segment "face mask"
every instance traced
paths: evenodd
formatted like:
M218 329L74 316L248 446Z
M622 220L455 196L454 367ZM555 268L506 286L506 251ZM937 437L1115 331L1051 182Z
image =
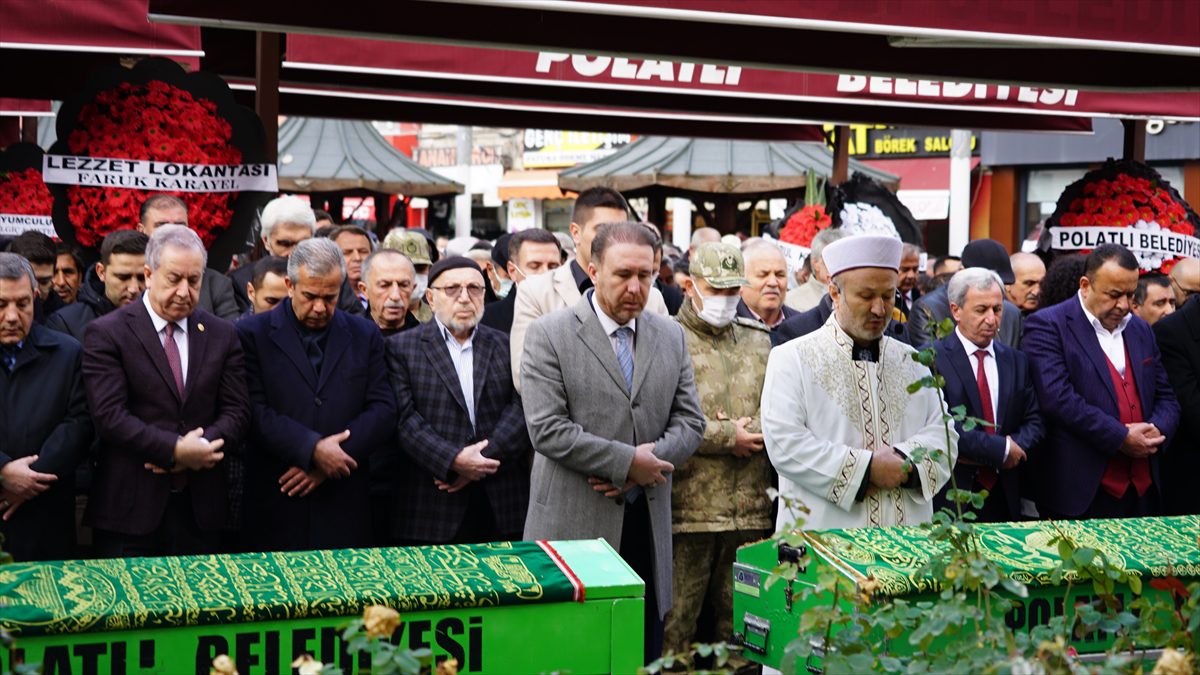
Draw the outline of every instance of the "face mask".
M427 289L428 278L428 274L416 274L414 278L414 288L412 297L418 299L424 299L425 293Z
M701 296L704 307L698 314L700 319L716 328L723 328L731 324L736 315L739 300L739 296Z
M512 289L514 282L510 279L500 279L500 288L497 292L497 296L502 299L506 297Z

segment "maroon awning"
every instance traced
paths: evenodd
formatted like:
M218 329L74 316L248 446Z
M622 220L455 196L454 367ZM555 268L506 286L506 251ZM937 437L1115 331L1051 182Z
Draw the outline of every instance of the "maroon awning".
M204 55L200 45L200 33L198 27L151 23L147 19L149 0L105 0L101 2L81 2L77 0L5 0L0 28L0 49L98 53L115 53L123 55L150 55L197 58Z
M820 141L825 138L821 127L808 120L740 115L718 115L659 110L535 103L508 99L373 91L329 86L298 86L285 84L280 87L280 110L282 114L306 116L333 116L356 119L395 119L431 123L584 130L588 131L755 140ZM231 80L230 86L239 102L252 106L254 86L252 82Z
M200 31L197 27L150 23L147 18L149 0L108 0L98 1L60 0L3 0L3 8L0 12L0 68L4 74L0 82L0 95L32 99L63 99L82 87L92 71L102 66L119 63L124 56L162 56L178 61L195 71L203 54Z
M1091 116L1151 117L1182 121L1200 120L1200 91L1119 93L1009 85L977 84L851 74L810 73L621 57L433 45L409 42L288 34L284 79L332 83L349 80L359 85L436 92L479 91L489 88L513 98L596 102L619 97L633 105L676 105L685 109L744 110L748 102L763 113L800 115L830 121L912 123L990 128L1065 131L1089 130Z
M1200 89L1200 4L1190 0L1054 0L1014 3L1008 0L889 0L885 2L837 0L778 1L774 0L620 0L412 0L402 3L342 2L334 12L326 0L291 0L284 10L279 4L238 0L150 0L152 20L220 27L406 40L410 41L513 49L588 53L811 72L856 73L938 80L1066 87L1082 89L1183 90Z
M50 101L44 100L0 98L0 116L50 117L54 115Z

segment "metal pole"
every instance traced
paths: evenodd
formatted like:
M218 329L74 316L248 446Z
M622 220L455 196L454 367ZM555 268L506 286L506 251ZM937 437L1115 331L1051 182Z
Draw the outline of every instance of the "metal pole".
M1146 120L1130 120L1121 120L1124 128L1123 159L1145 163L1146 130Z
M951 133L950 168L950 195L948 251L950 255L960 255L963 249L970 239L970 193L971 131L954 129Z
M472 194L470 177L473 142L473 130L471 126L458 126L457 131L457 164L462 167L461 180L464 186L464 193L455 197L455 237L471 236L472 210Z

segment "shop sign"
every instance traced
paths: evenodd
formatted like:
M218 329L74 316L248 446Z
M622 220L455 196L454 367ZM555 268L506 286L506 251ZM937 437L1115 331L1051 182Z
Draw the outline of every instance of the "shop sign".
M918 157L948 157L952 143L949 129L903 128L873 125L850 125L851 135L849 141L849 152L851 156L866 159L872 159ZM979 155L978 136L971 134L971 155ZM827 130L833 126L827 125Z
M629 134L527 129L524 135L523 165L525 169L564 167L595 161L612 154L632 142L633 136Z

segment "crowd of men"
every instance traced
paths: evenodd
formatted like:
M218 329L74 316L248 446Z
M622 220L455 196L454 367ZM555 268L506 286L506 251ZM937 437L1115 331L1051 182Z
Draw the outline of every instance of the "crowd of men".
M1136 256L1115 244L1045 263L985 238L921 268L921 249L893 238L822 230L794 281L778 246L760 238L731 242L707 228L697 231L687 252L670 250L653 224L634 222L621 194L598 187L578 196L567 241L535 228L487 242L451 240L443 250L420 230L393 230L380 242L358 226L318 227L326 217L295 197L277 197L261 213L262 257L225 275L212 269L180 199L160 194L145 201L137 226L107 235L94 265L36 232L19 236L0 257L0 532L17 560L136 556L605 537L646 582L646 661L694 641L703 607L711 607L719 637L731 631L731 563L738 547L794 523L798 514L768 497L769 487L808 507L802 519L811 529L924 523L945 500L948 484L988 492L979 519L1123 517L1200 512L1200 496L1184 484L1200 464L1200 263L1183 259L1165 276L1140 275ZM945 389L907 389L931 371L911 354L932 345ZM960 405L981 424L943 427L943 414ZM77 542L76 510L82 503L86 538ZM940 338L934 329L948 318L955 330Z

